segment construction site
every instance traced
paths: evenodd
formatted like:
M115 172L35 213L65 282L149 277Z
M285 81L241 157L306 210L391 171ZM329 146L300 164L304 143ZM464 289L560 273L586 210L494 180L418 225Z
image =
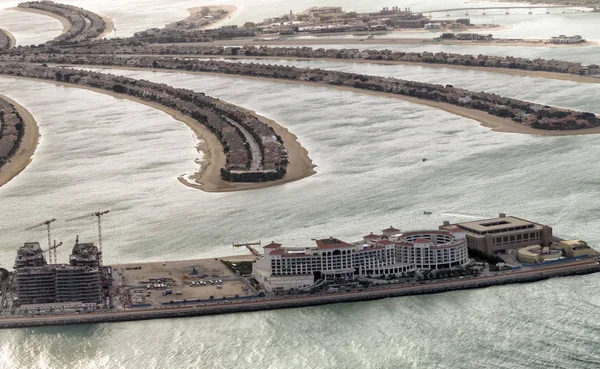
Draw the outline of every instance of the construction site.
M30 227L25 230L44 228L47 235L47 247L43 248L39 242L26 242L18 249L12 273L4 269L0 277L0 316L58 315L68 313L83 313L121 311L128 309L179 307L218 301L224 304L259 296L257 288L236 267L242 263L251 263L260 254L249 244L233 245L238 247L245 246L253 253L248 256L234 256L222 259L208 259L111 265L102 264L102 217L108 214L107 210L65 220L69 222L96 217L98 231L98 244L80 242L77 236L67 263L60 263L57 257L57 249L64 244L52 239L51 226L58 220L53 218Z

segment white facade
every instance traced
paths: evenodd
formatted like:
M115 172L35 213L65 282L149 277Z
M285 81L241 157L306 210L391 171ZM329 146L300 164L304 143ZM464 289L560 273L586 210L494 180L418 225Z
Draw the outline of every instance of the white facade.
M402 233L391 226L379 235L371 234L364 237L362 241L350 244L334 238L317 240L316 246L301 248L284 247L280 244L272 243L264 247L264 256L253 265L253 276L269 292L306 289L321 281L350 280L361 278L402 277L417 270L450 268L467 264L469 260L465 235L463 230L447 231L425 231Z

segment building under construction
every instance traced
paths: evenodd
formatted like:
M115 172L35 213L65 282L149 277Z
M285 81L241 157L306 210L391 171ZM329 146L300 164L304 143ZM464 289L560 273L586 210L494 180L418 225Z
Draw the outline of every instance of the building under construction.
M44 251L37 242L26 243L18 250L14 268L14 303L19 306L33 304L68 303L73 302L103 304L103 289L107 290L110 285L110 270L102 266L101 259L101 254L96 246L92 243L79 243L77 239L69 259L69 264L48 264L44 256Z

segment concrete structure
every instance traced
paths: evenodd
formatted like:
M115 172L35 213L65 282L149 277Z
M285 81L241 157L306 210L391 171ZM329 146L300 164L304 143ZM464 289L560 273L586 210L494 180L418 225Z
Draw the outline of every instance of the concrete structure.
M566 257L570 258L588 256L593 256L598 255L598 252L589 247L586 242L579 240L564 240L553 244L551 248L553 249L562 251Z
M528 246L537 245L544 247L549 247L552 242L552 228L548 226L511 216L508 217L504 214L500 214L498 218L489 219L452 224L446 221L440 226L440 230L450 230L459 228L465 231L468 247L490 254L506 253L507 250L516 249Z
M561 35L557 36L553 37L552 36L548 43L557 44L573 44L586 42L587 41L580 36L581 35L569 36L564 35Z
M38 243L27 243L18 250L14 274L16 305L63 303L102 303L102 291L100 263L96 247L92 244L81 244L77 242L70 257L71 264L47 264L42 251Z
M264 256L253 265L253 276L267 292L271 292L308 289L324 283L353 280L363 278L395 278L409 275L417 270L451 268L469 263L465 233L461 228L453 231L421 231L402 233L398 229L390 227L378 235L372 233L364 237L362 241L350 244L335 238L321 239L315 241L315 246L307 247L286 247L274 242L264 247Z
M543 248L539 245L534 245L521 248L517 251L517 258L521 263L526 264L534 264L551 261L557 260L563 258L563 253L559 250L555 250L548 247Z

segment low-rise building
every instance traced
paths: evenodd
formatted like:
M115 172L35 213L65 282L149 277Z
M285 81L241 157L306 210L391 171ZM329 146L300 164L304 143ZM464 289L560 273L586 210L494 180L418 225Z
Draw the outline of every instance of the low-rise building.
M489 219L452 224L446 221L439 228L442 230L448 230L458 228L465 230L468 247L489 254L494 254L505 253L509 250L535 245L540 245L543 247L549 247L552 242L552 228L548 226L515 217L500 214L498 218Z

